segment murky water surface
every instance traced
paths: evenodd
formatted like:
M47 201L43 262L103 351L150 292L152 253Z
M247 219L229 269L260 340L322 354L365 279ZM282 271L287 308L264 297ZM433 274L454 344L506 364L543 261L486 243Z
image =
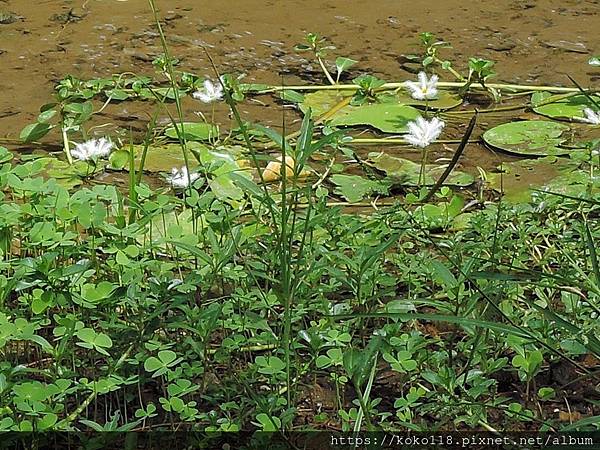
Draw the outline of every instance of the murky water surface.
M360 61L350 78L364 71L390 81L400 81L415 76L403 68L401 55L418 51L417 33L429 30L454 45L443 54L463 70L470 55L496 60L497 82L528 84L568 85L567 73L587 85L600 80L600 71L587 65L588 57L600 53L600 3L596 1L572 0L487 0L472 2L461 0L427 1L387 0L284 0L218 0L157 0L173 54L181 60L181 68L202 75L212 75L212 70L200 46L207 46L222 72L245 73L247 82L280 83L283 75L287 84L323 83L323 78L314 61L294 52L293 47L309 31L319 32L338 47L337 53ZM153 75L152 59L162 52L147 0L0 0L0 89L0 136L16 138L23 126L34 119L40 106L50 100L55 81L68 74L83 78L102 77L125 71ZM150 104L125 102L110 107L103 119L134 128L141 126L151 111ZM242 108L254 119L276 126L282 121L280 107L250 102ZM468 162L481 163L483 151L475 146L464 155ZM188 117L203 107L189 97L183 102ZM223 104L217 113L221 123L229 123ZM485 127L495 120L491 116L480 124Z

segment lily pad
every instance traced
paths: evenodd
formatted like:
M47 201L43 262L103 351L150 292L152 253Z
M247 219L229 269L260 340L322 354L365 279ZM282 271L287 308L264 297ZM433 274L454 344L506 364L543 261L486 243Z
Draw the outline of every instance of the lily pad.
M407 123L417 119L420 115L419 111L413 107L399 104L369 104L358 106L348 106L335 115L331 121L331 125L338 126L368 125L387 133L402 133L408 131L407 127Z
M368 154L368 158L366 163L384 172L396 184L407 186L417 186L419 183L419 177L421 169L421 165L406 159L391 156L385 153L372 152ZM463 187L474 183L474 177L467 173L456 170L453 170L446 180L444 184ZM446 167L435 165L425 165L425 176L424 185L430 185L435 184L444 171Z
M574 169L580 164L576 161L552 156L536 159L529 159L503 163L498 172L487 174L487 182L490 187L499 191L503 191L505 200L511 203L519 203L531 201L532 189L541 189L545 187L554 186L561 180L560 185L566 186L577 182L575 174L582 173Z
M589 108L596 109L596 107L588 97L582 94L564 98L564 95L552 95L547 92L537 92L532 95L531 101L534 111L539 114L556 119L563 119L572 120L586 117L583 112L585 108ZM591 97L600 105L600 96L596 95ZM546 103L541 106L535 106L542 102ZM556 101L551 100L556 99Z
M351 175L335 174L330 179L336 186L335 193L344 197L350 202L353 203L361 201L364 197L376 192L378 193L387 194L388 192L389 185L386 184L379 181L372 180L356 175Z
M537 157L551 155L558 155L565 154L565 149L559 146L567 139L561 137L564 132L570 129L568 126L560 123L548 121L521 121L503 124L486 131L483 135L484 141L491 146L511 154L522 156L532 156Z
M183 155L181 146L178 144L168 144L164 145L150 145L148 149L144 165L144 171L151 172L170 172L174 167L179 168L185 165L185 160ZM129 166L129 162L128 145L124 148L112 153L109 159L110 168L117 170L127 170ZM133 149L135 157L135 161L136 171L139 167L144 146L141 145L133 145ZM198 165L196 159L189 153L188 161L192 169ZM202 146L201 144L193 143L189 143L188 147L191 151Z
M435 109L444 110L453 108L461 104L462 100L459 96L447 91L439 91L438 98L430 100L427 102L414 99L403 90L396 92L392 91L388 91L380 93L377 98L380 103L427 107L431 109ZM299 105L304 114L310 107L314 116L318 117L328 112L342 101L346 100L355 93L350 90L320 90L304 95L304 97ZM339 112L333 115L343 114L353 107L349 106L344 106Z
M218 129L215 125L202 122L183 122L183 128L185 139L189 141L205 141L217 136L218 136ZM177 130L173 125L165 130L165 135L172 139L178 139ZM178 123L177 128L181 127Z
M438 95L437 98L426 101L413 99L407 92L402 90L395 93L383 93L378 96L379 102L393 102L401 104L426 107L430 109L445 110L451 109L461 105L463 101L461 97L453 93L446 91L438 91Z
M353 91L349 90L320 90L305 95L303 100L299 105L302 112L306 114L306 113L310 107L313 117L319 117L328 112L342 101L346 100L353 95Z

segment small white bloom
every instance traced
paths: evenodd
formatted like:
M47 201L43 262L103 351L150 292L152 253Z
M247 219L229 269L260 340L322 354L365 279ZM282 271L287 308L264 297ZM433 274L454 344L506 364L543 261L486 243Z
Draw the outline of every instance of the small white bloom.
M581 118L580 120L584 122L596 125L600 125L600 112L596 112L594 111L590 108L586 108L583 110L585 117L586 118Z
M205 103L209 103L220 100L223 95L223 89L220 82L214 83L211 80L207 79L204 82L204 89L200 90L193 93L193 97Z
M412 121L407 124L409 130L408 134L403 135L403 138L410 143L418 147L425 148L437 139L445 125L443 121L439 120L438 118L434 118L429 121L419 116L416 121Z
M83 143L77 144L71 153L73 157L83 161L92 159L93 160L109 155L114 145L111 141L105 138L98 139L89 140Z
M201 176L197 173L189 173L185 166L180 169L174 168L172 170L172 174L167 177L167 181L175 188L179 188L184 189L188 187L192 183L197 180Z
M408 81L404 83L406 88L410 91L412 98L418 100L426 100L436 98L438 93L437 87L438 79L439 79L437 75L433 75L428 79L426 73L422 71L418 75L418 82Z
M183 282L181 279L173 279L170 283L167 288L167 290L171 290L180 285L184 283Z

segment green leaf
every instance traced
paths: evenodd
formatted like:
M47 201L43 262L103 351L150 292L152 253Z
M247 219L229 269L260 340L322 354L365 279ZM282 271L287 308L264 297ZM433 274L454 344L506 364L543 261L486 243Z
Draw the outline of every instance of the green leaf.
M448 91L439 90L436 98L427 101L414 99L404 90L395 93L391 92L379 94L377 97L378 101L385 103L397 103L406 105L419 106L430 109L445 110L451 109L461 105L463 101L460 96Z
M37 120L38 123L46 123L52 119L57 113L58 112L54 109L51 109L44 111L39 114Z
M37 430L40 431L48 430L49 429L55 425L58 419L57 415L53 413L46 413L37 423Z
M159 359L155 357L149 357L144 363L144 367L146 371L151 372L153 372L163 367L163 365Z
M279 430L281 427L281 421L278 417L270 416L264 413L259 413L256 417L262 427L262 431L267 432L273 432Z
M367 125L387 133L401 133L407 131L407 123L420 117L419 111L411 106L395 104L378 103L380 104L366 104L359 106L347 106L334 115L329 124L335 126L344 126Z
M377 99L380 104L390 104L420 106L424 108L445 110L458 106L463 103L461 97L453 93L446 91L438 91L438 98L427 101L415 100L403 90L397 92L393 91L385 91L377 94ZM321 116L329 111L344 100L353 95L353 91L329 89L331 90L320 90L305 95L303 101L299 105L302 112L306 113L309 108L313 111L313 116L317 117ZM351 106L345 106L332 117L334 117L351 109Z
M120 149L112 152L109 157L109 164L111 169L122 170L128 167L129 159L129 151L124 149Z
M393 183L405 186L418 186L421 165L406 159L391 156L383 152L370 152L365 162L379 170L384 171ZM467 173L454 170L448 177L444 184L463 187L474 183L474 177ZM433 185L439 178L445 170L445 166L433 165L426 165L424 185Z
M335 61L336 69L338 74L338 78L339 80L339 75L345 71L346 70L355 65L358 61L345 57L337 57Z
M98 333L94 341L95 346L106 348L111 348L113 344L111 338L107 335L103 333Z
M445 286L446 289L452 289L456 287L457 281L455 277L445 265L441 262L433 258L430 263L433 270L436 276L437 281L441 284Z
M586 108L597 109L596 105L585 95L581 94L567 97L563 95L555 95L553 96L546 92L539 92L532 95L531 103L535 112L548 117L558 119L564 119L571 120L585 117L584 110ZM600 96L596 95L592 96L596 103L600 104ZM543 101L545 104L541 106L535 106ZM551 100L556 99L555 102Z
M52 128L52 126L46 123L36 123L25 126L22 130L20 134L20 139L27 143L37 141L45 136Z
M353 91L343 90L319 90L305 95L303 101L299 105L302 112L306 114L309 109L311 109L313 117L319 117L326 113L342 101L353 95Z
M164 133L166 136L172 139L179 139L177 131L182 129L185 139L191 141L204 141L209 140L218 136L218 129L216 125L202 122L184 122L182 128L181 124L177 124L177 129L173 126L166 129Z
M548 121L519 121L499 125L487 131L483 134L483 138L486 143L491 146L511 154L522 156L535 156L558 155L565 154L565 150L559 146L567 140L561 137L563 133L570 129L569 127L560 123Z
M335 174L330 179L336 186L335 193L344 197L350 202L353 203L361 201L364 197L375 192L386 194L388 191L388 186L381 182L367 179L357 175L349 175Z
M175 360L177 356L176 353L170 350L164 350L158 352L158 356L160 360L164 366L168 366Z
M348 375L353 381L356 388L361 389L366 381L373 366L377 363L377 359L381 345L381 336L373 336L364 350L352 349L344 353L343 361L343 365Z
M255 362L258 367L258 372L264 374L271 375L284 372L285 367L285 363L279 358L275 356L257 356Z
M351 315L331 315L330 317L335 320L344 320L355 319L359 317L366 318L395 318L406 321L415 320L428 320L432 321L454 323L466 327L471 327L476 326L489 329L498 332L525 338L531 338L531 334L526 329L500 323L469 318L465 317L436 314L408 313L377 313L357 314L355 313Z
M130 96L130 94L122 90L118 89L113 89L105 91L106 96L111 98L112 100L121 101L127 100Z
M304 95L296 91L292 90L286 90L288 89L284 90L282 90L279 94L281 99L287 101L294 103L301 103L304 101L305 97Z
M96 338L96 334L94 330L90 328L82 328L76 333L77 337L86 343L92 344Z
M54 304L55 297L53 292L49 291L45 291L40 295L35 295L34 293L34 298L31 305L32 311L35 314L40 314L44 312L48 307Z

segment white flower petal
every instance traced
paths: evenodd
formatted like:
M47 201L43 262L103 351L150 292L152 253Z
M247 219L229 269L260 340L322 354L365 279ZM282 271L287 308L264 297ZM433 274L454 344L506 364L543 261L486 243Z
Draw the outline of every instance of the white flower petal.
M418 82L406 81L404 85L409 90L412 97L417 100L423 100L432 99L437 97L437 83L439 79L437 75L433 75L428 79L427 75L424 71L420 71L418 75Z
M409 132L402 137L411 144L422 148L426 147L438 138L445 125L443 121L439 120L438 118L434 118L429 121L419 116L415 121L409 122L407 126Z
M596 125L600 125L600 112L596 112L594 111L590 108L584 108L583 112L585 116L586 117L581 119L582 121Z
M181 169L173 168L170 176L167 176L167 180L172 187L175 188L185 189L192 183L197 180L201 176L197 173L188 173L187 169L184 165Z
M82 143L76 144L75 148L71 151L71 155L77 159L84 161L92 159L93 160L109 155L114 145L111 141L105 138L101 138L99 139L93 139Z

